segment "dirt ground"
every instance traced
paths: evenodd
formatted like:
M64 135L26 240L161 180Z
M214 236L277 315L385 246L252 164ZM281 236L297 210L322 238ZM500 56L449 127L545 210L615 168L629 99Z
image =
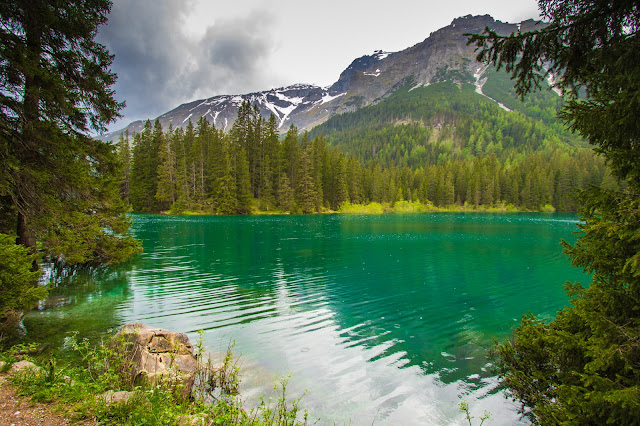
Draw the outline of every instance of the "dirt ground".
M42 426L40 425L53 426L68 425L72 423L61 415L54 412L51 406L44 404L32 404L29 398L17 396L14 388L6 381L6 374L0 374L0 426Z

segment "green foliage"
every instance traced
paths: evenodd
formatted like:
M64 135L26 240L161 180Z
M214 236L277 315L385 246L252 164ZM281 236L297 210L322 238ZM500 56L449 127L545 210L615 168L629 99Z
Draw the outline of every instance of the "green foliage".
M259 406L255 409L251 410L251 416L258 421L258 424L273 425L295 425L302 424L306 425L308 421L308 413L306 409L302 410L300 406L301 399L305 395L291 401L287 401L287 387L290 375L276 380L273 388L277 395L277 399L274 405L262 398ZM301 414L303 420L298 421Z
M470 426L472 426L472 419L475 417L471 416L471 415L468 402L464 400L463 400L459 402L459 409L460 411L465 413L466 420L468 421L469 425ZM491 417L491 413L485 410L483 414L480 418L479 420L480 420L479 426L482 426L483 423Z
M41 271L33 271L32 266L35 256L29 254L29 250L23 246L15 244L15 237L0 233L0 332L5 322L19 316L19 312L32 309L38 301L45 298L47 294L46 289L38 285L38 280Z
M105 23L111 6L109 1L103 0L58 2L49 0L33 2L7 1L0 4L0 67L2 102L0 113L0 212L14 216L9 220L16 231L19 243L34 250L38 242L48 256L71 264L116 262L140 250L140 245L127 235L129 223L125 216L126 208L120 199L119 188L120 167L113 146L96 141L90 136L92 132L102 132L118 115L123 105L115 101L111 87L117 78L109 68L113 58L105 48L94 40L98 26Z
M347 201L341 204L339 211L340 213L357 214L381 214L384 212L384 208L380 203L374 202L365 205L359 204L353 204Z
M54 404L74 422L87 421L103 424L124 425L157 424L184 424L245 425L263 426L280 425L306 425L308 414L300 406L300 398L289 401L286 388L288 378L277 380L274 388L277 393L276 401L272 401L262 398L258 407L248 411L244 409L238 390L239 382L239 369L230 344L221 366L215 366L210 359L203 361L206 356L201 338L195 345L198 364L193 399L184 401L171 383L159 382L153 385L136 386L129 373L133 356L126 342L107 336L95 345L84 339L78 339L75 333L65 340L65 346L79 356L68 364L54 358L44 361L45 368L37 371L26 371L12 377L10 382L18 388L19 395L29 396L36 401ZM116 391L123 390L133 392L132 398L125 402L106 404L102 395L109 390ZM17 360L17 354L25 352L23 347L17 347L0 354L0 359L6 360L8 366Z
M375 105L351 113L335 116L311 132L311 137L324 133L328 144L370 168L365 175L362 196L358 196L357 203L366 200L392 202L401 199L429 200L438 206L467 203L489 207L499 203L512 204L526 210L541 210L546 204L560 211L572 211L578 207L572 199L574 190L603 182L607 170L602 159L595 156L582 140L569 132L554 116L562 106L562 99L553 92L527 96L525 104L520 103L505 73L490 70L484 87L500 102L509 104L512 112L504 111L493 101L477 93L472 85L457 85L448 81L417 88L401 88L388 98ZM380 165L380 175L376 177L377 171L376 164Z
M592 185L580 193L581 234L573 246L563 243L573 265L590 273L593 279L588 287L568 283L564 286L571 299L571 305L558 312L555 319L547 323L526 314L510 340L498 346L503 381L514 397L521 401L523 411L537 424L637 424L640 417L640 162L637 142L640 137L638 122L639 105L635 100L640 92L640 64L637 54L639 48L640 10L635 2L620 1L604 2L569 0L565 1L539 1L542 15L551 21L549 25L535 31L502 37L489 30L470 39L481 49L479 57L505 67L516 80L516 92L523 96L541 85L542 81L552 73L556 87L566 92L568 99L559 115L565 123L588 140L610 165L612 176L604 174L601 188ZM612 177L623 183L619 186L612 185Z

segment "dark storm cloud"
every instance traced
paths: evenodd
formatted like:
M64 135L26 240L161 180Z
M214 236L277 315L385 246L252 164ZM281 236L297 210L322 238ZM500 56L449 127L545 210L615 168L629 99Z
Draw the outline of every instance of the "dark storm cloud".
M184 102L218 94L237 94L259 89L263 89L268 77L264 70L264 61L271 52L269 19L262 14L256 13L234 21L214 21L199 40L184 35L186 13L192 5L190 1L166 0L115 0L107 25L101 28L97 39L116 55L112 68L119 76L115 86L116 98L127 102L127 107L123 112L126 118L115 125L112 129L124 127L130 120L156 117Z

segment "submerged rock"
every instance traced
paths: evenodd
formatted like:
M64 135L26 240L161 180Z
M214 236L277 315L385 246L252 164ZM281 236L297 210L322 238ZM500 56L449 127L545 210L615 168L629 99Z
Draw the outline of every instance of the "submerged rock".
M130 371L132 381L137 384L154 384L163 383L173 385L183 398L189 398L191 394L196 375L198 363L193 351L193 346L186 334L153 327L138 323L124 325L115 336L114 342L125 342L124 349L128 354L127 358L132 361L132 367Z

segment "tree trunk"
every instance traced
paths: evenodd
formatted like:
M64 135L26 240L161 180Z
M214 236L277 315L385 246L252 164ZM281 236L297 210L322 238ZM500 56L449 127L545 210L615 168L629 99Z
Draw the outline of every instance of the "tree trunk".
M20 244L28 248L33 255L36 251L36 241L35 237L31 234L28 228L27 223L26 217L23 213L19 212L17 220L17 233L16 244ZM34 259L32 265L32 271L37 271L39 268L36 259Z

